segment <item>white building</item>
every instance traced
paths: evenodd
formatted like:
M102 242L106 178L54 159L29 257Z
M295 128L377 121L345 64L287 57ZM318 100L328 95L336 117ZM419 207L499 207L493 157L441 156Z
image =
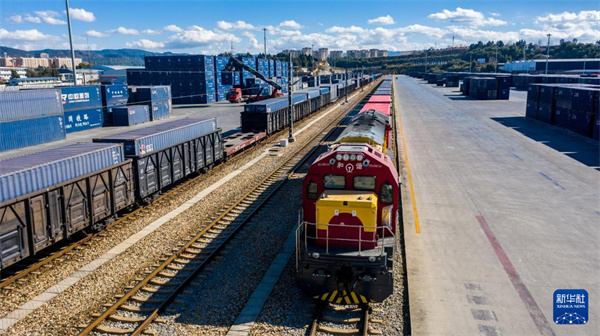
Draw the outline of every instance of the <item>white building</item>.
M20 78L27 78L25 69L24 68L6 67L0 67L0 80L7 82L9 81L11 77L12 71L16 71Z

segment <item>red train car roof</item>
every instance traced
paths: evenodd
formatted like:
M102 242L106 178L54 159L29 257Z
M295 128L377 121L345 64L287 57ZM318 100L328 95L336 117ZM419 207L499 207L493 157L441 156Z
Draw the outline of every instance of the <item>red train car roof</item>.
M369 98L368 103L391 103L391 96L387 95L374 95Z
M383 114L387 116L391 116L391 103L377 103L367 102L363 107L359 113L362 113L369 110L373 110L378 111Z

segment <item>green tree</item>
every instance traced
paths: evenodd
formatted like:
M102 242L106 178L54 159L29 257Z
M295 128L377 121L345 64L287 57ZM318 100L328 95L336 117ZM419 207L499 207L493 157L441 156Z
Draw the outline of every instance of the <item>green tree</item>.
M20 75L15 71L17 70L11 70L11 79L21 78L20 77Z

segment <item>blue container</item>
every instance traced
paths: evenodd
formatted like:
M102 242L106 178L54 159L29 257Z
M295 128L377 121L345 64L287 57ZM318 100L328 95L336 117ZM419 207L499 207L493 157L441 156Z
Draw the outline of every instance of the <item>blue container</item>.
M212 69L214 66L214 58L210 55L179 55L177 56L145 56L145 68L149 70L201 70Z
M153 103L150 107L150 119L153 121L158 120L167 119L171 116L172 106L170 101L167 101L163 102Z
M0 151L11 150L45 143L65 139L65 135L64 120L62 116L49 116L43 117L19 120L15 120L6 122L0 122Z
M121 144L79 143L0 161L0 203L9 200L80 177L124 161L124 152Z
M327 87L320 87L320 91L321 95L322 95L330 91L331 90Z
M141 156L170 147L182 142L187 141L218 131L216 118L205 119L193 118L184 118L142 128L100 138L93 139L94 142L100 142L123 143L126 156Z
M129 88L130 96L129 103L142 104L149 104L161 102L170 102L172 98L171 95L171 90L170 86L162 86L157 85L153 86L137 86Z
M101 87L99 86L77 86L73 87L60 87L63 109L65 111L78 111L87 110L93 108L102 108Z
M117 105L123 105L127 104L129 96L128 92L128 88L126 84L113 84L109 85L101 85L102 103L104 107L107 107Z
M150 121L150 114L148 105L130 105L123 108L115 108L113 111L113 126L130 126L138 124L145 123Z
M33 118L48 116L62 116L63 112L60 91L55 89L37 89L33 90L7 91L0 91L0 122Z
M305 93L308 95L308 99L311 99L319 97L321 94L319 89L305 89L303 90L297 91L295 92L301 93Z
M93 128L102 127L104 118L103 115L103 108L91 108L89 109L78 109L69 111L65 111L64 116L65 132L68 133L76 132Z

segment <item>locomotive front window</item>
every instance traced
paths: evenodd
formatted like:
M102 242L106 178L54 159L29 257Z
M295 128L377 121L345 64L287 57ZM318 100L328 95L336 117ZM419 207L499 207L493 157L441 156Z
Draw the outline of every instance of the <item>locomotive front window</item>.
M307 186L307 198L310 199L317 199L317 186L316 182L309 182Z
M380 194L380 201L383 203L392 203L393 201L393 186L390 184L383 184L381 185Z
M375 190L376 182L376 180L374 176L355 176L353 180L354 189L359 190Z
M324 187L327 189L344 189L345 187L345 176L341 175L334 175L330 174L324 176Z

